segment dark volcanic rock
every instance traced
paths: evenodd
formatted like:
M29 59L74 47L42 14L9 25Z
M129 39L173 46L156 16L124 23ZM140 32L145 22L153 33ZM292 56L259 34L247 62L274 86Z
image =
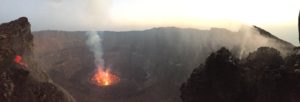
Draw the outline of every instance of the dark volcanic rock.
M16 20L8 23L0 24L0 101L3 102L69 102L73 101L71 96L67 95L64 91L56 86L47 79L46 74L37 68L34 63L30 56L31 54L31 49L33 45L33 35L31 34L30 25L27 18L23 17ZM18 60L23 62L17 63L16 55L23 59ZM38 75L43 74L44 76Z
M246 89L248 94L246 94L250 96L247 96L249 101L256 102L290 102L288 97L290 92L289 88L285 85L289 85L285 82L288 80L288 76L287 69L284 65L284 61L282 57L280 56L280 52L273 48L264 47L260 47L257 51L250 54L249 55L246 59L245 63L241 63L245 71L245 78L247 89Z
M256 52L250 53L248 57L239 61L234 58L229 51L223 48L218 51L207 58L206 62L204 66L203 65L195 69L186 83L183 84L181 88L181 97L184 102L252 102L300 102L299 98L300 92L299 88L300 86L299 81L300 77L298 62L299 64L299 53L294 53L288 56L285 60L280 56L280 52L273 48L265 47L261 47Z
M180 95L184 102L242 102L239 98L243 95L242 92L242 82L240 72L241 72L238 66L237 62L237 58L233 57L230 52L226 49L225 48L221 48L220 50L215 53L211 54L207 59L204 66L200 65L199 67L194 70L187 82L182 85L181 90L182 94Z

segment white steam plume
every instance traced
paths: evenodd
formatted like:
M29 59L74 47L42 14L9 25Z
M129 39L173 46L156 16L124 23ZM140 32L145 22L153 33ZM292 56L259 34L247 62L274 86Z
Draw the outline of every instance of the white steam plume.
M95 59L95 63L97 67L100 66L103 68L104 68L104 61L102 57L103 53L102 48L102 40L100 35L95 31L89 31L91 32L86 32L87 37L88 35L88 41L87 39L86 43L89 47L90 49L94 54Z

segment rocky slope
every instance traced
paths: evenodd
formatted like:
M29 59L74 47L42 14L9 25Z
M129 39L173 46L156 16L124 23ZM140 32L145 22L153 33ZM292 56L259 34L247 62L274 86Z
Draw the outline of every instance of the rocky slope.
M253 51L262 46L268 46L273 47L281 51L281 56L287 56L288 52L292 50L294 46L273 36L266 36L265 32L259 31L255 28L243 27L239 31L235 32L220 28L213 28L209 30L186 29L171 27L164 28L157 28L141 31L111 32L113 31L98 32L102 39L103 55L106 66L109 66L113 72L117 74L121 79L121 83L117 85L107 88L100 88L90 84L89 80L95 69L94 60L94 56L86 44L87 37L86 32L48 31L42 31L34 32L34 47L33 51L39 66L46 70L52 79L67 90L80 102L93 102L97 101L114 102L181 102L179 89L183 81L187 79L192 70L201 63L213 52L224 46L240 58L248 57L248 53Z
M33 46L33 35L31 34L30 25L26 17L22 17L16 20L6 23L0 25L0 101L3 102L74 102L71 96L68 95L63 89L58 87L59 86L54 85L44 72L39 68L32 57L32 52L31 50Z

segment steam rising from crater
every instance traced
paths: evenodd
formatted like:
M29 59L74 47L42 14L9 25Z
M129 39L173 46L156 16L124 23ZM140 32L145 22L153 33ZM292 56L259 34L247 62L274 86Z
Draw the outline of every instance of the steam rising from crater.
M86 43L89 47L92 52L94 53L95 61L95 65L97 66L101 65L102 68L104 68L104 61L102 57L103 53L102 48L102 43L101 45L102 41L101 36L97 33L99 32L93 31L89 31L91 32L86 32L86 34L88 37L87 41L86 42Z
M109 86L118 83L120 79L119 78L118 76L111 72L110 73L110 69L105 67L103 58L102 57L103 53L102 48L102 40L100 35L95 31L91 31L86 33L88 37L88 41L87 39L86 43L90 48L90 49L94 54L94 58L95 58L94 62L97 68L96 69L94 74L91 79L95 85L102 87L105 86Z

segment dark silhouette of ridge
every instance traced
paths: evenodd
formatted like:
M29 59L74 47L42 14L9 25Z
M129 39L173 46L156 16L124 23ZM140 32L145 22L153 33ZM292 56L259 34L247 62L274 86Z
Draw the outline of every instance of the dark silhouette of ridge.
M274 39L280 42L281 43L285 44L286 45L292 45L292 44L279 38L275 36L269 32L261 28L254 25L253 27L263 36Z
M298 27L299 39L299 43L300 41L300 12L299 10L298 23Z

